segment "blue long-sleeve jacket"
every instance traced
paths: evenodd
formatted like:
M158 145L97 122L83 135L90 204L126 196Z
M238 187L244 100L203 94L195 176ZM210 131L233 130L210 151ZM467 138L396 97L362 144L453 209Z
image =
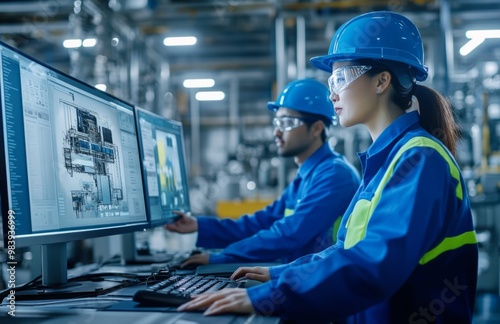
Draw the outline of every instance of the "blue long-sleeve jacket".
M281 261L290 262L301 256L311 253L320 251L332 244L332 228L335 222L342 216L359 185L359 176L357 171L340 155L330 149L329 145L325 143L300 166L298 173L301 181L294 180L287 187L280 198L262 210L250 215L243 216L237 220L199 216L197 246L209 248L224 248L221 253L214 253L210 255L210 263L255 262Z
M420 127L417 112L403 115L387 128L365 153L359 155L363 170L362 183L342 220L335 245L319 253L305 256L290 264L270 268L271 281L247 290L256 311L261 314L279 315L287 319L311 323L339 320L344 323L471 323L476 289L478 251L469 202L464 182L454 159L441 143Z

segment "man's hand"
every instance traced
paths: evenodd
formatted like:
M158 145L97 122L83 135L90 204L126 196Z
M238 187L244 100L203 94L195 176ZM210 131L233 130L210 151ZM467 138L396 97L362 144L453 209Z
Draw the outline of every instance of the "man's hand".
M235 280L241 278L245 278L259 281L264 282L271 280L270 275L269 268L267 267L240 267L232 274L230 278L231 280Z
M206 309L203 315L213 315L227 313L250 314L254 313L254 309L246 290L247 289L231 288L226 288L216 292L204 293L196 296L194 299L182 305L178 309L178 311L188 311Z
M195 264L198 265L202 265L209 264L209 254L207 253L198 253L200 254L195 254L191 256L182 263L180 267L181 267L181 269L189 265Z
M191 216L188 214L178 211L172 211L177 215L181 217L175 222L171 224L167 224L163 226L165 229L173 232L182 233L189 233L196 232L198 229L198 225L197 220L195 217Z

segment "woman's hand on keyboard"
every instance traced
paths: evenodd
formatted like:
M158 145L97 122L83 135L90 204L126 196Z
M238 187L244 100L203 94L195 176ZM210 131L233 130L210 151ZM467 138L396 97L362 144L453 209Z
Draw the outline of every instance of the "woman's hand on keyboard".
M227 288L216 292L205 293L198 295L192 300L184 304L178 308L178 311L189 311L205 309L204 315L213 315L227 313L250 314L254 313L254 310L246 289L232 288Z
M172 211L180 218L173 223L164 225L164 228L169 231L180 233L190 233L195 232L198 230L198 226L197 219L194 217L189 214L191 213L185 213L178 211Z
M235 280L241 278L245 278L259 281L264 282L266 282L270 280L270 272L268 267L240 267L232 274L230 278L231 280Z

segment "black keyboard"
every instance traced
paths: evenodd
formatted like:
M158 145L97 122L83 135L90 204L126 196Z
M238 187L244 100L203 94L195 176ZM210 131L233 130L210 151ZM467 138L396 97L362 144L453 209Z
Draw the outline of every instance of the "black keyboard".
M236 281L225 278L209 276L185 275L173 275L167 279L161 281L150 286L146 289L137 291L132 299L144 305L165 306L179 306L191 299L191 295L196 295L204 292L217 291L226 288L234 288L243 287L245 281Z

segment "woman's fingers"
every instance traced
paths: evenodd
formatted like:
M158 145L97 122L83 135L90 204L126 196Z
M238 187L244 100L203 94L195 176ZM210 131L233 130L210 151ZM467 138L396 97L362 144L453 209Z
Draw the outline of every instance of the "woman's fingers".
M227 313L249 314L254 312L251 302L245 289L229 288L216 292L206 293L198 295L192 300L184 304L177 309L180 311L185 311L205 309L204 315L211 315Z

